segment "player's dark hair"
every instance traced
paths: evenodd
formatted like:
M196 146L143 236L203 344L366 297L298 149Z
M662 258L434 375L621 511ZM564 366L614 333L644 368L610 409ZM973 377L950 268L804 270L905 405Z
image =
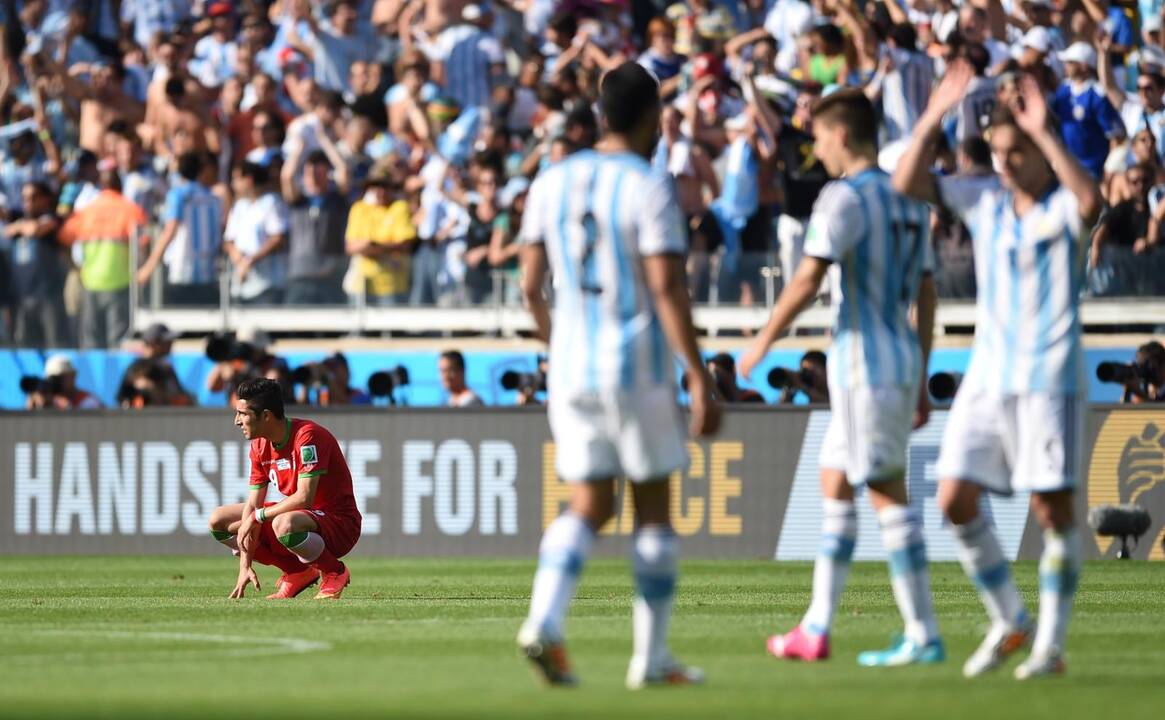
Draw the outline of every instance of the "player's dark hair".
M205 156L197 152L186 152L179 156L177 163L178 174L183 178L189 181L193 181L197 180L203 168Z
M441 353L440 358L448 360L456 366L458 370L464 372L465 368L465 360L463 354L457 350L449 350Z
M848 141L850 148L868 147L877 148L877 133L878 123L877 114L872 103L862 90L855 88L849 88L836 91L822 98L813 106L812 117L815 123L839 124L845 127L849 133Z
M600 92L600 107L608 129L616 133L628 133L636 127L648 113L658 110L660 104L659 83L649 71L635 61L627 61L602 76Z
M913 51L917 50L917 33L914 26L909 23L897 23L890 30L889 36L897 48L902 49L907 49Z
M973 136L965 139L960 147L961 151L970 160L973 165L981 167L991 167L992 165L990 145L980 136Z
M958 54L969 62L975 70L976 75L980 76L985 75L990 63L990 56L988 51L984 45L980 43L968 43L959 49Z
M275 418L281 420L285 418L283 391L279 383L263 377L247 378L240 383L235 393L237 398L247 403L248 407L259 416L265 411L270 411Z
M822 368L825 368L827 363L827 358L825 353L819 350L810 350L803 354L801 361L802 363L807 362Z

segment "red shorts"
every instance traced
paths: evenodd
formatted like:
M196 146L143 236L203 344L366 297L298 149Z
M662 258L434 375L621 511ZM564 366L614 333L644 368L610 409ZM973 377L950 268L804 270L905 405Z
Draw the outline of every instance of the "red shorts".
M362 520L359 515L339 514L327 513L321 510L299 510L298 512L308 514L315 522L328 550L337 557L342 557L348 554L359 540Z
M307 514L316 524L318 532L324 540L326 548L337 557L342 557L348 554L358 541L361 533L362 517L357 514L335 514L313 509L293 511ZM271 530L271 523L263 523L261 532L265 535L264 539L274 542L274 547L283 548ZM269 502L264 505L269 507L277 503Z

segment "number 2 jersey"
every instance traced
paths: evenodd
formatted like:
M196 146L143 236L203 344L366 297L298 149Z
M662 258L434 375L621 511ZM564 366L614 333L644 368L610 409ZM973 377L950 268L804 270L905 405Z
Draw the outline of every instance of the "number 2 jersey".
M323 511L329 515L347 515L360 517L354 497L350 472L335 437L320 425L309 420L286 418L286 440L277 444L262 438L253 439L250 446L251 475L249 484L253 488L263 487L269 482L275 484L283 495L290 496L296 491L301 478L319 477L317 489L310 509Z
M929 206L893 191L888 174L873 168L856 175L831 182L823 190L814 207L804 243L804 255L831 261L833 324L833 340L828 367L829 383L834 388L916 386L921 382L922 360L918 338L907 314L915 301L923 273L934 272L934 259L930 239Z
M550 347L548 389L550 396L565 397L588 393L638 390L674 384L674 364L656 310L643 280L642 257L666 254L686 255L687 233L671 177L654 171L647 161L632 153L604 153L583 150L542 171L532 184L523 218L521 243L544 244L554 281L555 304Z

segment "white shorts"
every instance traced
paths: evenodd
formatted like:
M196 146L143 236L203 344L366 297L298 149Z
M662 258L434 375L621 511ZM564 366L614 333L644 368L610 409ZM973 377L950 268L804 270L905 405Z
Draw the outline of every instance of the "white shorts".
M972 481L993 492L1009 495L1015 491L1048 492L1072 488L1077 485L1082 459L1085 402L1076 396L1057 393L1036 393L1016 395L994 395L982 390L966 389L957 394L949 414L936 469L939 478Z
M688 462L685 425L672 388L659 387L631 392L615 392L571 398L551 392L548 404L548 418L556 446L556 467L560 477L567 482L596 481L622 476L637 482L669 477L673 471L686 468Z
M824 469L844 471L851 486L858 486L873 482L897 479L905 476L907 451L918 391L916 386L884 386L843 389L830 388L831 417L822 445L819 466Z

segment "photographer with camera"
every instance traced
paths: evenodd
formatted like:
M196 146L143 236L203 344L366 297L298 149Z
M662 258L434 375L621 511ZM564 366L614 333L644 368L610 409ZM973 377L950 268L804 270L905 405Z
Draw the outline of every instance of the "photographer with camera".
M26 410L55 409L61 410L80 409L98 409L103 406L96 397L76 387L76 370L68 356L58 354L49 357L45 364L43 378L28 376L21 379L20 384L21 389L26 395Z
M441 385L448 394L447 406L452 407L472 407L485 405L482 399L465 385L465 362L463 354L455 349L441 353L438 362L438 369Z
M295 369L290 375L294 385L297 402L301 404L312 404L313 389L315 404L321 407L347 405L371 405L371 397L366 393L350 386L350 368L345 356L341 352L336 352L321 361L302 365Z
M760 393L752 389L742 388L738 385L735 361L733 357L726 353L720 353L709 358L706 364L721 398L727 403L748 403L753 402L764 403L764 398Z
M206 357L216 363L207 377L206 387L209 392L227 391L229 403L235 401L235 390L244 380L254 377L264 377L278 382L284 391L284 402L290 404L295 402L289 369L285 360L267 352L272 342L267 332L245 327L234 333L214 333L207 337Z
M1106 362L1099 363L1096 371L1097 377L1101 382L1123 384L1124 390L1120 403L1135 404L1165 402L1165 349L1159 341L1151 341L1140 346L1137 350L1133 364Z
M798 393L804 393L809 403L829 403L829 393L826 378L826 353L816 350L810 350L803 355L799 364L799 371L795 372L784 368L774 368L768 375L769 386L782 391L777 403L784 404L793 403Z
M520 406L540 405L544 404L537 397L539 393L545 393L547 388L548 363L545 356L537 356L537 369L533 372L520 372L508 370L503 373L500 379L500 384L504 390L517 391L518 395L515 405Z
M159 406L188 407L196 404L194 397L183 388L172 365L170 358L173 341L178 336L162 323L155 323L141 333L142 347L141 356L128 366L122 377L117 398L119 405L124 408L140 409L145 406Z

